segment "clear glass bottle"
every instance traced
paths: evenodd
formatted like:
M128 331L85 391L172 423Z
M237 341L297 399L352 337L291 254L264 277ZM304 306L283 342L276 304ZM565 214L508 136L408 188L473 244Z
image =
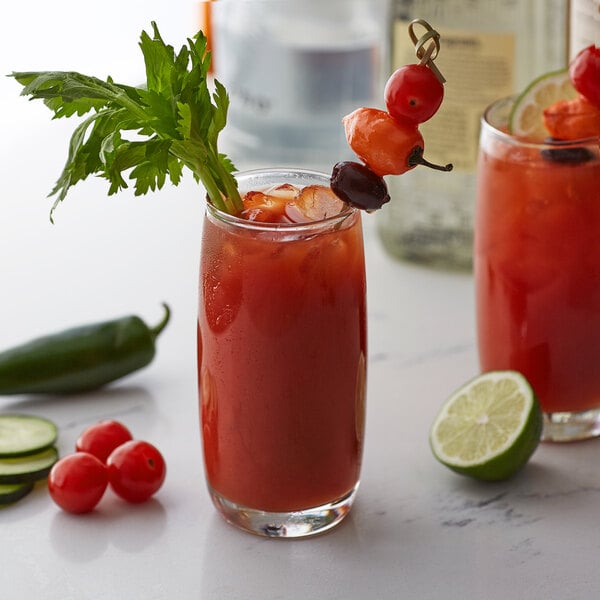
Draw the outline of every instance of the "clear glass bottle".
M569 42L569 59L573 58L580 50L592 44L600 45L600 0L570 0L569 5L569 26L568 30Z
M567 48L567 0L395 0L392 31L392 69L416 61L413 45L407 31L408 23L415 18L425 18L441 35L441 49L436 64L446 78L444 103L435 117L420 127L425 139L425 156L434 163L454 163L454 171L446 174L419 167L399 177L390 177L388 182L392 200L379 217L378 227L384 246L392 256L442 268L470 270L472 262L472 239L475 187L475 176L480 118L484 108L495 99L515 93L541 73L566 66Z
M381 90L389 69L389 28L391 0L220 0L210 4L214 74L227 87L231 100L223 142L227 151L238 167L249 168L258 164L303 166L327 171L339 160L352 159L353 155L345 140L341 117L358 107L382 103Z

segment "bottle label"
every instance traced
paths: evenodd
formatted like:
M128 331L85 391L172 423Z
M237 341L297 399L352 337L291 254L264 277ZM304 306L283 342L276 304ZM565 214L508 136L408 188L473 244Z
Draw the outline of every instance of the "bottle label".
M419 127L426 141L425 156L430 161L443 164L451 162L456 170L472 171L476 168L480 122L483 111L493 100L515 93L515 80L516 42L514 33L485 33L437 27L441 37L441 51L435 63L446 79L444 100L441 108L434 118ZM407 33L408 22L401 19L394 21L392 65L394 69L406 64L417 62L413 45Z

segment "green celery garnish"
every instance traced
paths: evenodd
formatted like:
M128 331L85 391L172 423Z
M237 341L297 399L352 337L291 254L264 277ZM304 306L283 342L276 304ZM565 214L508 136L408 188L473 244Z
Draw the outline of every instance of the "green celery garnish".
M115 83L110 77L105 81L75 72L14 72L10 75L24 86L22 95L41 100L54 112L54 118L81 116L91 112L76 128L71 137L66 165L49 196L56 196L50 217L71 187L91 174L106 178L110 182L109 195L128 187L122 173L129 171L129 179L135 180L135 196L162 188L168 176L173 185L179 184L184 166L191 170L195 179L203 184L210 200L219 209L232 213L241 211L242 203L233 174L234 166L226 156L218 152L217 139L226 122L229 98L223 85L215 80L212 96L208 86L207 77L210 61L206 38L201 31L176 54L173 47L165 44L154 21L152 38L143 30L140 43L146 70L146 87L139 88ZM130 132L130 139L124 136L124 132Z

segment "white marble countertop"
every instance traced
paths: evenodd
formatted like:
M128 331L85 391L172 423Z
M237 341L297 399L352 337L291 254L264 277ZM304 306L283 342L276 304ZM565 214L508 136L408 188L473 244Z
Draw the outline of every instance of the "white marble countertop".
M94 513L80 518L59 511L42 485L19 504L0 510L0 598L57 600L244 599L419 599L592 598L600 589L597 572L599 552L600 448L597 442L541 446L523 472L507 483L482 484L457 476L435 462L428 445L428 428L446 395L477 372L471 276L437 272L390 260L379 246L371 216L366 219L370 361L369 365L367 431L362 481L357 502L347 520L336 531L311 540L287 541L261 539L232 529L217 516L204 485L198 422L195 365L196 274L203 199L189 177L181 187L138 199L127 193L107 199L105 183L93 179L77 186L57 212L55 226L47 218L51 202L45 197L62 167L71 122L51 122L47 110L17 97L19 87L9 78L0 80L0 161L2 177L0 232L0 348L68 326L135 312L150 322L160 319L160 301L170 302L174 318L158 343L158 355L150 367L102 391L66 399L0 398L0 411L46 415L60 426L59 450L69 453L81 428L101 418L121 418L138 437L152 441L164 452L168 467L167 481L154 499L141 506L129 506L108 495ZM148 0L108 0L93 6L70 0L18 2L11 0L0 7L0 71L59 68L133 76L140 62L135 45L139 32L156 18L167 38L193 34L191 1L178 15L170 3Z

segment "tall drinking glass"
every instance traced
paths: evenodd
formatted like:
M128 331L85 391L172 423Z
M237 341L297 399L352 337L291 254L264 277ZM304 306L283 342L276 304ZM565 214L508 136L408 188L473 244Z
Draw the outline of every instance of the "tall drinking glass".
M600 432L600 152L598 139L538 144L521 141L505 133L512 100L504 99L487 108L482 122L479 163L474 265L476 285L479 355L482 370L515 369L526 376L537 394L545 415L543 440L566 441L597 436Z
M214 504L227 521L253 533L275 537L296 537L319 533L339 523L351 507L358 485L362 454L365 404L366 346L365 270L360 212L347 207L336 216L300 224L274 224L248 221L223 213L208 204L204 220L201 252L198 353L200 407L206 478ZM329 175L283 168L242 173L237 176L240 193L286 183L296 186L329 185Z

